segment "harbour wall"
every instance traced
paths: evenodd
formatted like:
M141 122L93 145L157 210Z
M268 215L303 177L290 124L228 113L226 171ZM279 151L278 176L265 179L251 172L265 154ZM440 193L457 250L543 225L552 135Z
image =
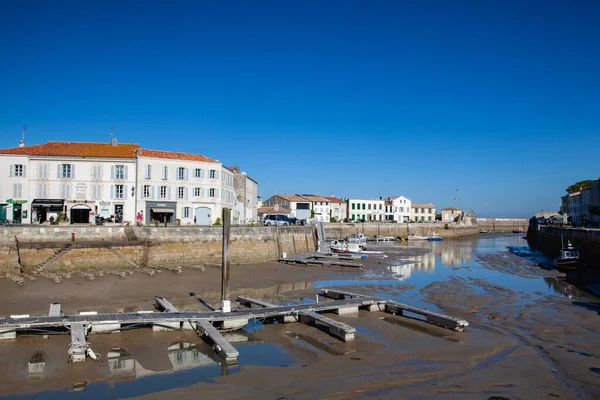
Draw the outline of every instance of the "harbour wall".
M585 261L587 265L596 272L600 271L600 229L594 229L544 226L537 225L536 221L532 221L527 232L527 237L529 245L545 254L554 258L559 256L561 248L570 241L572 245L578 248L580 255Z
M77 226L41 227L22 227L6 227L0 230L0 273L31 272L47 260L52 261L46 270L73 271L80 269L128 269L140 267L186 267L220 265L222 258L222 227L173 227L165 228L104 226L100 227ZM284 252L291 255L316 251L316 233L312 227L231 227L230 261L234 264L261 262L277 260Z

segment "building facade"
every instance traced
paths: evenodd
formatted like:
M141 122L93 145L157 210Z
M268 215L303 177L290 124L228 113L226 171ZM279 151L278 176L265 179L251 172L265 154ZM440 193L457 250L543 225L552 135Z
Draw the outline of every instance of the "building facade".
M600 215L598 215L600 212L600 178L599 178L592 181L590 187L590 207L591 221L597 226L600 222Z
M459 218L462 212L461 210L454 207L450 207L442 209L441 214L442 222L452 222L457 218Z
M348 217L350 221L379 222L384 222L389 220L389 214L391 216L390 207L387 207L388 212L386 212L386 200L382 199L366 199L350 198L347 199Z
M235 190L235 173L224 167L218 162L203 155L142 149L136 144L120 144L114 138L111 143L51 142L45 144L0 150L0 219L16 223L45 223L59 218L67 219L71 223L94 223L97 215L113 221L134 223L139 217L144 224L160 223L212 225L221 217L223 208L232 208L232 220L240 217L238 195ZM247 207L242 207L241 213L256 218L257 181L245 179Z
M435 222L435 206L430 203L428 204L411 204L411 221L416 222Z
M236 197L237 203L236 208L239 218L239 219L233 223L244 224L252 224L259 221L257 209L258 210L257 202L258 198L258 183L253 179L248 176L246 172L240 172L240 167L230 166L229 169L234 175L234 188L237 198Z
M337 198L333 196L322 196L329 201L330 207L330 217L337 222L343 222L347 217L347 205L345 201Z
M411 216L411 205L412 203L410 199L403 196L397 196L389 199L392 205L392 220L398 223L406 223L410 222Z

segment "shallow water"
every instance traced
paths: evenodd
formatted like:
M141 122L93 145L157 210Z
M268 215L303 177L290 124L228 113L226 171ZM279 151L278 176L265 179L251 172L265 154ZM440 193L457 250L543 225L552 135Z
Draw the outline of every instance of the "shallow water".
M352 278L306 282L302 287L304 291L330 287L357 286L366 289L372 289L376 295L431 309L438 310L434 305L424 302L420 291L431 283L459 278L472 282L477 279L518 292L517 301L524 304L548 295L572 296L574 292L554 278L538 276L520 276L485 267L478 259L479 255L499 254L510 252L526 258L533 265L552 261L541 254L530 250L520 235L484 237L466 240L449 240L438 242L393 242L370 247L370 250L383 250L389 258L381 260L368 260L365 270L352 274ZM230 338L240 354L238 365L225 365L215 356L213 351L199 339L196 343L178 342L164 348L172 367L162 371L149 370L124 348L116 346L103 354L103 367L90 375L95 377L87 381L73 382L69 385L57 382L57 369L64 371L77 366L64 366L48 362L43 353L30 352L25 358L30 360L17 375L26 377L22 382L21 388L27 392L36 392L7 398L43 399L76 398L127 398L170 389L188 386L198 382L211 382L217 377L238 372L244 366L253 365L286 367L292 365L298 360L283 346L256 341L253 334L267 328L258 321L251 321L250 325ZM335 353L329 347L300 334L290 334L296 345L324 352ZM286 304L313 303L317 301L313 294L280 302ZM356 333L378 339L377 334L359 326ZM56 387L62 388L58 390L47 390ZM475 285L476 290L485 290Z

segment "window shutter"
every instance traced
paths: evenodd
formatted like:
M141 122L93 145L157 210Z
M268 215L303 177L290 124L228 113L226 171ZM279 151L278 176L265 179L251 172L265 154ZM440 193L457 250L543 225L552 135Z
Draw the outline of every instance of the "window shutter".
M123 198L126 199L127 199L127 194L128 196L127 189L127 185L123 185Z
M60 179L61 175L61 164L57 164L57 179Z
M10 165L9 168L9 176L12 177L13 177L14 173L14 165Z
M115 177L115 167L113 164L111 167L111 179L113 179L114 181Z
M204 197L204 190L202 187L200 190L200 197Z
M124 179L127 180L128 178L128 167L126 164L124 167Z
M48 164L44 164L42 165L43 169L42 167L43 172L42 174L42 178L48 178Z
M171 199L171 187L167 187L167 198L170 199Z
M75 164L71 164L71 178L74 179L75 177Z
M155 194L154 196L155 191L155 187L153 185L151 188L151 198L153 198L154 200Z
M186 181L189 180L189 169L187 168L185 168L185 179Z
M188 190L187 186L184 190L185 201L186 200L188 200Z
M111 199L114 199L115 197L115 185L110 185L111 189Z

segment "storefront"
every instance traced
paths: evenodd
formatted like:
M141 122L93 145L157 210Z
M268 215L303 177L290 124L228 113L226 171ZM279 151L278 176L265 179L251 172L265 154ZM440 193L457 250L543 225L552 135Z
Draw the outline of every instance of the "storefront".
M156 222L161 223L176 224L176 210L177 202L163 202L165 201L158 202L150 201L146 201L145 224L151 224Z
M86 224L90 223L90 213L94 214L93 213L90 206L83 204L74 204L70 209L70 220L72 224Z
M56 220L58 212L63 212L65 199L34 199L31 205L31 211L32 215L31 218L32 223L45 223L52 215Z
M0 201L0 224L1 224L5 223L7 214L8 204L9 203L1 203Z
M27 209L23 210L25 202L26 204L28 200L17 200L9 199L5 201L12 206L12 212L7 212L6 218L11 219L12 217L12 223L18 224L22 223L22 219L27 219ZM5 209L8 211L9 206Z

